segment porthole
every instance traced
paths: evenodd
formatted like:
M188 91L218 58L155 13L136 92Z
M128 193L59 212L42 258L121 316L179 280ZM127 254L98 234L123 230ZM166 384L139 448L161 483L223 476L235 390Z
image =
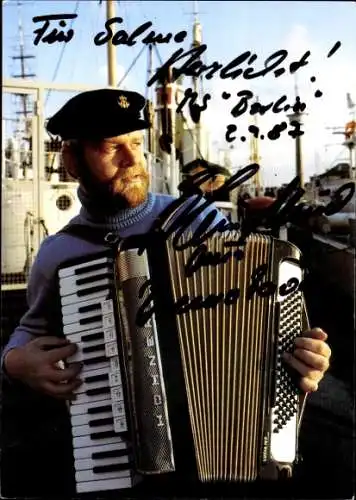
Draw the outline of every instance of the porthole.
M70 209L72 205L72 199L69 195L65 194L63 194L57 198L56 203L57 208L62 211L65 211Z

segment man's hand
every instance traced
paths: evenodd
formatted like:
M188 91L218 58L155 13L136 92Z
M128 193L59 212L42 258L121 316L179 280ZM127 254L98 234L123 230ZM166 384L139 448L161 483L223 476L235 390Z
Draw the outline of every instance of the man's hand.
M299 384L302 391L306 393L317 391L319 383L329 367L329 362L331 354L331 350L326 341L327 335L321 328L314 328L303 333L301 337L296 338L295 343L295 349L292 354L284 353L284 358L287 363L296 370L302 376Z
M31 388L44 393L50 396L61 399L73 399L73 392L81 383L77 376L82 367L80 363L73 363L67 368L62 369L58 366L58 362L74 354L77 350L77 346L67 340L56 337L47 336L37 338L20 347L15 348L9 351L5 358L4 362L5 368L9 376L22 382L30 386Z

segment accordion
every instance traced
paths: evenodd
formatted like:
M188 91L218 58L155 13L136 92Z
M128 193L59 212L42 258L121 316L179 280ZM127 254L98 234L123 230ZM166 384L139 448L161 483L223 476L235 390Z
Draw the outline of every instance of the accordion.
M229 231L209 237L197 246L190 244L191 234L184 234L178 241L158 233L145 237L132 237L118 244L114 251L67 263L58 271L64 334L78 345L78 351L69 361L83 361L82 384L77 390L76 399L69 405L77 492L102 491L132 487L146 475L193 474L199 482L250 482L259 477L275 479L291 476L298 454L298 433L302 412L296 379L281 359L283 352L292 350L295 337L308 327L301 284L303 278L299 250L288 242L256 233L246 239L243 251L236 244L240 233Z

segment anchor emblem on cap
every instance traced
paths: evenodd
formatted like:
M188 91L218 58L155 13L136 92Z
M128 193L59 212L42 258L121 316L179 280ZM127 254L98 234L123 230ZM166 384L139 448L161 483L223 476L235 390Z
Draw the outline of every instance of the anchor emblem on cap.
M128 108L130 104L127 99L126 96L120 95L118 101L119 106L122 108Z

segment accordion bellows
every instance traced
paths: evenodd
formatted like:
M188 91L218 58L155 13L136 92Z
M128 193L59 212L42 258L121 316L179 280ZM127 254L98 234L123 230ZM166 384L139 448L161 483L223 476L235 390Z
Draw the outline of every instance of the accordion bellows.
M190 234L180 237L180 249L176 249L172 239L152 241L143 249L126 243L118 251L116 262L117 283L123 302L119 307L128 369L135 443L136 470L147 475L175 471L184 457L177 458L182 425L187 421L198 476L201 481L251 481L260 475L275 478L282 474L290 475L297 453L299 410L299 394L293 376L282 362L281 353L291 350L295 339L307 325L302 293L299 288L302 277L298 249L290 243L261 235L251 235L246 241L243 254L234 244L239 236L235 231L211 236L197 247L189 244Z

